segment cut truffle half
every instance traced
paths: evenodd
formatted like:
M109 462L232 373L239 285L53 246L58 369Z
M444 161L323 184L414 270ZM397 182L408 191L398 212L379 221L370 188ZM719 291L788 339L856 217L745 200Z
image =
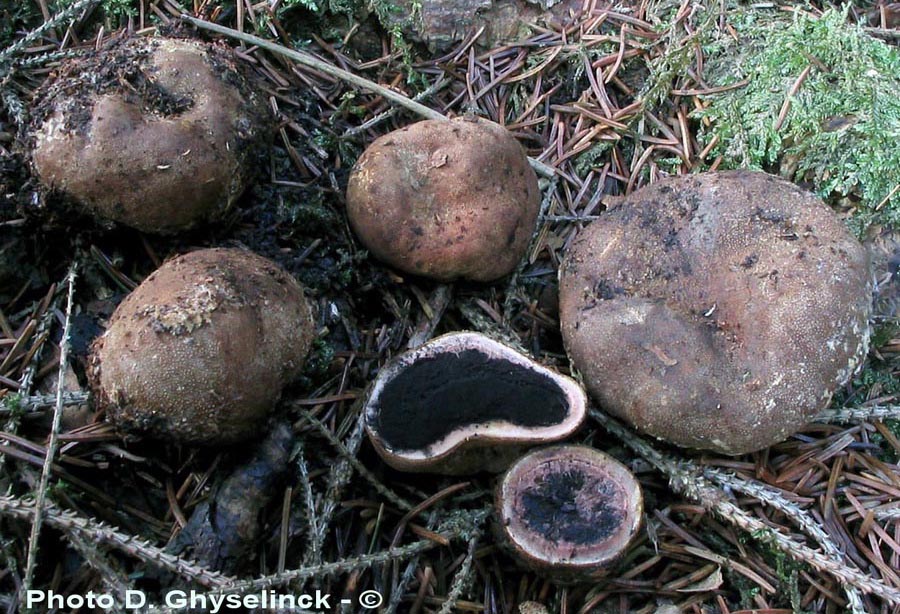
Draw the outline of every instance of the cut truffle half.
M478 333L465 332L444 335L400 356L383 368L370 388L365 404L366 426L369 437L377 451L390 466L403 471L460 474L478 471L502 471L526 448L537 444L557 442L574 433L583 422L586 412L586 394L574 380L554 372L515 350Z
M640 527L643 505L640 485L628 468L607 454L591 447L576 445L562 445L540 449L521 458L507 472L496 491L496 504L501 541L525 566L553 580L564 583L588 580L602 574L604 569L624 552Z

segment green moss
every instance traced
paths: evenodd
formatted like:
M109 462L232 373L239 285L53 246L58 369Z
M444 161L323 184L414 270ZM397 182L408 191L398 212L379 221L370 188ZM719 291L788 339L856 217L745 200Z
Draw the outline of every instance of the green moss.
M895 395L900 394L900 380L894 375L893 370L889 367L885 367L879 368L870 363L854 378L853 383L854 388L860 389L868 391L874 387L878 387L878 396L887 395Z
M99 7L105 17L109 19L114 23L126 20L129 17L136 17L139 13L139 8L138 3L134 0L100 0ZM59 0L55 3L56 11L64 9L75 2L77 0Z
M700 139L705 145L717 136L719 140L712 154L723 157L722 168L750 168L774 170L779 163L783 174L796 181L810 181L823 199L842 199L856 211L851 224L859 234L872 222L900 226L900 192L888 197L900 182L900 95L900 51L867 35L862 29L848 24L846 12L828 11L818 20L802 14L789 22L782 21L781 13L747 10L730 17L740 37L736 42L729 37L707 42L707 84L712 87L731 85L747 78L749 85L709 97L709 106L695 117L712 121L710 126L701 131ZM810 67L809 74L791 100L791 107L779 129L777 121L786 97L803 72Z
M364 12L364 0L283 0L278 6L275 15L280 21L293 16L300 11L306 11L320 15L328 13L351 18ZM265 12L260 15L265 17Z
M879 448L875 455L880 461L889 464L896 464L900 459L900 454L886 441L884 436L878 432L869 434L870 442ZM900 438L900 421L889 419L884 421L884 424L888 429L896 438Z
M316 0L284 0L279 6L277 13L279 17L285 13L295 8L300 7L313 12L319 12L323 10L322 3Z
M303 376L311 382L316 381L326 375L331 365L334 360L335 352L334 348L325 339L319 338L314 341L306 361Z
M871 338L870 345L874 348L879 348L885 345L900 334L900 321L891 319L874 327Z
M26 413L24 408L21 403L21 396L18 394L9 394L0 401L1 406L10 412L4 423L2 423L4 430L10 431L14 431Z
M776 573L782 594L786 594L789 598L792 610L797 614L804 614L805 610L801 608L802 598L799 586L799 577L800 571L808 569L803 565L790 557L783 550L771 550L771 556L775 558L776 568Z
M343 116L350 115L355 116L360 119L364 119L368 112L365 106L361 104L357 104L358 100L357 94L351 90L342 94L338 108L335 111L334 116Z
M806 614L807 610L802 609L802 594L800 590L799 580L801 571L811 571L808 566L791 557L788 553L772 544L769 537L771 528L750 533L749 538L755 540L760 552L770 567L774 567L778 590L777 595L766 596L779 605L790 605L793 612L797 614ZM742 598L742 606L750 608L756 606L752 599L759 591L750 591L740 590ZM748 543L750 539L744 538L741 542ZM758 585L751 585L758 589Z
M393 46L400 52L401 61L406 78L408 84L421 86L426 83L424 77L413 68L413 47L403 34L404 29L414 30L413 26L419 18L422 6L420 0L409 1L408 12L401 6L388 0L368 0L368 9L375 14L382 27L390 34Z
M601 165L606 162L608 154L616 142L605 140L601 140L590 146L590 147L575 158L575 168L578 175L584 177L593 169Z
M298 234L304 234L308 235L314 232L328 233L333 232L340 226L341 218L332 208L325 203L321 195L315 195L293 198L286 198L279 203L278 213L281 220L293 224L302 224L302 229L298 229Z

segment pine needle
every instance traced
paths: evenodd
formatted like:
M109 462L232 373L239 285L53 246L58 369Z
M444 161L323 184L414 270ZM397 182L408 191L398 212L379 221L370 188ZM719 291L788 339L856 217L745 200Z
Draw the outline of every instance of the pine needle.
M716 515L740 528L758 540L778 548L794 559L809 565L818 571L832 575L843 584L849 584L864 593L876 595L888 603L900 606L900 590L886 585L881 581L848 566L834 556L811 548L773 529L763 521L752 516L730 501L722 490L714 486L690 460L673 458L659 452L650 444L630 431L618 422L596 410L590 410L590 416L669 478L671 489L696 501Z

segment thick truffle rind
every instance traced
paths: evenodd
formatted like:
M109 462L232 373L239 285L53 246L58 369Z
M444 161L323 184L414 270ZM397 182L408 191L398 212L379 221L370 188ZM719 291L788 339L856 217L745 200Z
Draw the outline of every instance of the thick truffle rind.
M347 191L347 211L350 224L363 244L379 259L405 272L445 281L460 279L492 281L512 272L525 253L536 223L541 201L537 178L522 147L505 128L491 121L470 117L448 120L426 120L380 137L367 148L352 170Z
M608 411L656 437L682 446L735 454L749 452L777 443L804 426L859 367L868 350L871 279L867 254L834 213L814 196L781 179L759 172L733 171L671 178L638 190L579 234L560 269L560 317L564 342L591 395Z
M315 334L312 313L300 285L277 264L245 250L220 248L195 251L167 261L132 292L116 309L104 334L92 345L89 375L95 402L120 429L196 444L226 444L253 437L264 429L266 418L280 396L283 386L299 375Z
M229 54L214 45L184 39L138 38L117 43L87 58L70 62L42 88L35 114L33 165L43 184L90 214L147 232L169 234L220 219L240 195L253 173L251 163L267 139L268 119L260 97L249 87Z
M444 335L398 357L382 368L366 395L364 407L367 433L373 445L387 464L402 471L456 474L503 470L527 448L538 444L556 442L574 433L581 426L586 414L586 394L575 381L552 371L510 348L481 334L464 332Z

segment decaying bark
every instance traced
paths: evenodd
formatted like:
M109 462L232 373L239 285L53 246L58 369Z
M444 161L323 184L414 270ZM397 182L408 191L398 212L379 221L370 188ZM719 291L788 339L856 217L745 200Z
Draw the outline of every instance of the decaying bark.
M245 464L239 466L217 487L211 497L196 507L187 525L175 539L169 550L200 562L203 566L229 574L235 574L246 568L251 560L261 531L261 514L279 491L277 485L284 479L294 436L288 424L281 422L276 424Z

